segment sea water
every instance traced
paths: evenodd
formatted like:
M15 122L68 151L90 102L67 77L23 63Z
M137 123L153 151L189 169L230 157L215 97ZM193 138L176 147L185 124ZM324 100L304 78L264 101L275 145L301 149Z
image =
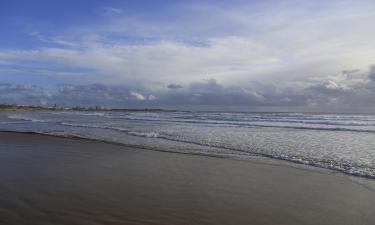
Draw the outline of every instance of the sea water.
M0 131L32 132L71 137L81 137L157 150L198 154L217 155L243 158L250 157L267 157L336 170L353 175L375 178L375 115L339 114L272 113L239 113L217 112L143 112L9 112L0 114Z

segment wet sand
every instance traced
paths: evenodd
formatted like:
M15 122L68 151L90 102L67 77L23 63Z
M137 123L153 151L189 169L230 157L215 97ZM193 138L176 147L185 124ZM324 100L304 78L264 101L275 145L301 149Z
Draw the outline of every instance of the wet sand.
M173 225L216 224L236 225L249 224L351 224L375 224L375 192L359 184L352 182L347 176L313 169L300 169L289 166L210 157L159 152L126 147L85 140L75 140L48 136L0 132L0 224L58 225L125 224L169 224Z

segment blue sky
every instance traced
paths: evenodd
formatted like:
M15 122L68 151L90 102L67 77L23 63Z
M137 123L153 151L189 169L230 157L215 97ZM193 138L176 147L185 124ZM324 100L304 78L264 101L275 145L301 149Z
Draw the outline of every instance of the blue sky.
M327 111L350 110L354 107L364 111L371 110L375 105L372 99L374 82L371 75L375 69L375 31L373 27L375 2L370 0L355 1L351 0L314 1L300 0L272 1L140 1L57 1L49 0L11 1L1 0L0 5L0 66L1 102L44 104L101 104L113 107L156 106L180 107L184 105L215 106L219 105L252 109L263 108L282 110ZM87 96L80 89L91 90Z

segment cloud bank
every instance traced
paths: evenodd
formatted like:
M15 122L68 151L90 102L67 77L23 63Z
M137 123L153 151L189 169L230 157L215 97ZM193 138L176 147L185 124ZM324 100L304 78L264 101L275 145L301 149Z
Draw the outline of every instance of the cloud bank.
M375 93L375 82L372 78L373 74L373 66L368 71L364 72L359 70L345 71L339 74L330 76L324 78L320 77L311 78L309 82L294 81L275 84L267 82L254 82L246 86L230 85L224 85L213 79L190 83L183 87L178 85L169 85L162 89L155 90L139 86L91 84L82 85L61 84L51 91L35 85L14 85L5 83L0 85L0 102L45 105L57 104L61 106L85 106L89 107L104 106L111 108L136 108L159 107L166 108L208 110L235 110L258 111L268 110L281 111L336 112L342 110L346 112L362 112L366 110L370 112L375 112L375 101L373 97Z

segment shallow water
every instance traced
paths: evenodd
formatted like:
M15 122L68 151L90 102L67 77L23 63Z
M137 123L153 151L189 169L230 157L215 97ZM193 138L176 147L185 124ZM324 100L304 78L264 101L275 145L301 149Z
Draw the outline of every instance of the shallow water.
M33 112L29 113L0 113L0 130L7 131L25 131L67 136L77 136L127 144L148 148L184 152L211 154L218 154L244 158L254 156L264 156L338 170L349 174L375 178L375 115L369 115L312 114L292 113L232 113L210 112Z

